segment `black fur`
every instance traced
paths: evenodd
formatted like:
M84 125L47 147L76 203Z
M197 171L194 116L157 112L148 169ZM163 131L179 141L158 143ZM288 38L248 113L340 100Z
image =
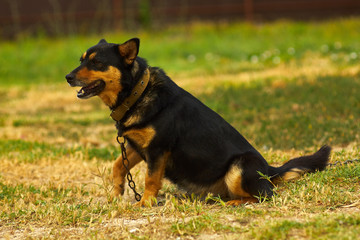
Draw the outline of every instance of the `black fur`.
M126 116L131 116L135 112L142 115L142 121L135 126L130 126L140 128L150 123L155 127L157 135L146 151L149 155L149 159L147 159L143 149L137 149L148 162L155 159L165 151L171 151L172 161L166 169L165 176L173 182L186 189L186 184L190 182L200 186L209 186L213 184L225 175L229 168L237 159L241 159L241 166L243 170L244 184L243 188L254 196L261 193L272 196L271 185L267 180L262 180L258 172L271 176L281 176L291 168L299 168L311 172L324 169L329 158L330 148L325 146L313 155L294 159L277 168L269 166L261 155L242 135L220 116L189 93L176 85L163 71L157 68L151 68L151 75L154 80L149 86L144 96L151 96L151 103L142 105L140 99L139 106L134 107ZM127 130L119 122L118 127L122 131ZM133 147L137 148L135 142Z

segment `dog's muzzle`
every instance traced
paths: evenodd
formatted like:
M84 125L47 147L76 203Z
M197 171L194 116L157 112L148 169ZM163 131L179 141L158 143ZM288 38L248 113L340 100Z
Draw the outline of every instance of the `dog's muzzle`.
M70 73L68 74L64 77L68 80L67 81L71 87L77 86L75 82L76 82L75 79L75 75L74 73Z
M64 77L68 80L67 81L71 87L82 87L77 93L77 97L82 99L86 99L99 94L100 93L104 90L106 84L105 83L102 79L95 80L90 83L85 83L77 79L75 74L74 73L70 73Z

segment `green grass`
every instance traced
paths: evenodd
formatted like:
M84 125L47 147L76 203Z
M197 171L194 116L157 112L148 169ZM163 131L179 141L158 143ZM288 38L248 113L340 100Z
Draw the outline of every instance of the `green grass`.
M348 216L341 214L334 216L326 216L320 217L305 223L297 221L291 220L276 221L275 223L270 222L262 229L258 232L253 232L253 237L256 239L290 239L298 237L303 237L307 236L312 239L339 239L339 235L341 239L356 239L360 231L357 229L360 223L359 220L360 220L359 216L352 215ZM344 230L346 229L350 231Z
M39 159L46 158L50 158L56 160L60 160L65 155L73 155L80 152L89 160L96 159L104 161L111 160L120 155L120 150L116 147L112 146L102 147L92 147L90 148L85 146L69 147L59 147L53 144L48 144L40 142L32 142L20 140L6 140L0 139L0 156L7 158L15 158L19 161L31 162L35 163Z
M238 129L247 132L248 127L252 129L246 136L252 136L253 141L269 147L284 149L296 147L310 147L315 145L332 144L346 145L359 139L358 133L360 113L360 95L356 93L360 87L360 80L358 76L324 75L326 76L317 76L315 80L310 80L299 77L294 78L285 76L281 87L274 87L274 83L279 78L262 78L247 84L242 83L216 86L211 94L206 94L199 96L216 111L220 113ZM291 128L291 134L288 133Z
M141 38L141 46L140 55L148 59L152 66L160 66L170 73L182 76L195 76L201 74L209 75L219 73L236 73L240 71L259 70L273 67L280 63L287 63L300 60L309 52L317 52L325 57L329 57L340 66L356 65L360 54L359 32L360 24L357 18L315 23L291 22L282 21L274 23L254 25L246 23L213 24L198 24L170 27L164 31L157 31L126 33L110 33L100 36L80 37L76 36L65 39L26 38L13 42L5 42L1 44L0 55L0 73L1 85L31 84L41 82L62 82L66 73L73 69L82 53L95 44L103 37L110 42L121 43L130 38L136 36Z
M162 206L150 208L135 208L132 191L127 188L124 197L117 199L111 198L113 161L120 153L113 121L109 117L109 111L99 99L77 100L75 89L69 88L63 76L77 66L81 53L104 37L111 42L122 42L134 36L141 37L140 55L146 58L151 66L160 66L180 85L219 113L237 129L258 149L271 164L279 165L293 157L313 152L325 143L333 147L331 162L359 158L360 80L360 31L360 18L316 22L291 22L283 21L254 25L246 23L210 24L199 23L186 26L174 26L161 31L127 32L108 33L103 36L75 36L61 39L39 38L26 38L11 42L0 42L0 238L9 239L67 238L86 239L334 239L356 239L359 234L360 163L332 167L325 171L306 175L297 181L280 184L275 189L275 196L267 202L228 208L217 196L208 196L204 202L195 196L183 197L182 192L169 182L165 182L158 199ZM144 191L145 164L139 164L132 171L139 193Z

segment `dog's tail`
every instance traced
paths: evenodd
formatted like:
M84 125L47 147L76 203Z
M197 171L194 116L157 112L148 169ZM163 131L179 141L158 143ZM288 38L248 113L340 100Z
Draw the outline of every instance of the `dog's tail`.
M283 165L279 167L275 167L269 166L269 175L272 181L276 183L280 180L288 181L299 177L306 172L310 172L321 171L325 169L327 165L331 151L331 147L327 146L324 146L314 154L308 156L304 156L292 159L287 162Z

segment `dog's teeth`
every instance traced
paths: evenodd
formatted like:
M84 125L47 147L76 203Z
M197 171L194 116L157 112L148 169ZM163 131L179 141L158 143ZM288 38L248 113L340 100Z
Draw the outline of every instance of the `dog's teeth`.
M77 96L79 97L84 95L85 93L83 89L79 89L81 90L77 91Z

